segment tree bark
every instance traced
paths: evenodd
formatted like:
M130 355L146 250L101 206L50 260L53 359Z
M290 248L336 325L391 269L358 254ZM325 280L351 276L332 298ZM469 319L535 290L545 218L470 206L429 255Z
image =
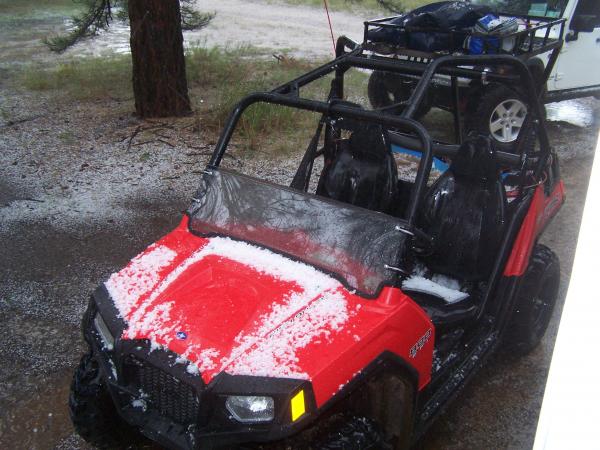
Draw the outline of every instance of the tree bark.
M133 64L133 85L136 111L139 117L146 118L188 115L191 111L187 83L181 24L181 14L179 0L128 0L128 10L131 30L130 41Z

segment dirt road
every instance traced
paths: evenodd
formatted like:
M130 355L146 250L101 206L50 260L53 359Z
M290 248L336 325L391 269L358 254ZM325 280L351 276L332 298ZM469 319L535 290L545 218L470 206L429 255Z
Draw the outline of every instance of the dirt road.
M326 15L324 9L307 7L262 0L221 0L217 2L197 0L197 10L216 13L215 17L207 27L200 30L183 32L186 47L202 46L228 48L248 46L270 53L285 53L291 56L307 58L327 58L333 55L333 47ZM61 55L52 54L42 42L42 38L63 32L69 25L69 14L61 15L55 12L42 17L32 16L9 18L0 26L0 69L33 62L43 64L69 60L82 56L100 56L113 53L129 53L129 28L125 23L115 20L107 31L101 31L98 36L79 43ZM330 12L335 37L345 34L354 39L362 40L362 22L376 13L362 12L353 13L341 12Z
M215 12L216 16L207 28L197 31L188 31L183 34L187 45L195 45L229 47L248 45L261 49L271 49L278 53L285 52L297 57L318 58L329 57L334 53L326 15L324 9L262 1L224 0L217 2L198 0L195 5L200 11ZM94 41L81 44L72 49L73 54L100 54L107 49L114 49L118 51L128 51L129 32L127 27L121 25L113 28ZM331 19L336 37L343 34L358 40L362 38L362 27L363 15L339 12L331 12Z
M164 130L175 147L156 144L128 146L128 139L139 124L129 116L128 106L111 101L82 104L61 104L50 96L22 94L0 83L0 103L8 118L0 118L0 309L0 448L47 449L55 448L74 449L87 447L72 431L66 407L71 372L84 348L78 325L91 290L138 252L176 225L193 191L205 157L198 154L211 150L207 142L203 151L191 152L185 141L193 138L185 121ZM528 357L517 361L508 355L499 355L472 382L427 435L426 449L524 448L531 448L560 312L559 308L541 347ZM593 100L567 102L551 110L549 127L552 140L563 160L562 167L568 193L568 201L543 238L559 255L563 266L562 293L567 287L596 138L600 125L600 102ZM300 47L302 55L326 56L331 46L321 11L270 5L260 12L255 3L226 0L218 3L219 16L205 33L215 42L243 41L267 47ZM351 15L334 15L336 30L358 31L360 27ZM262 174L291 171L290 164L279 161L261 167ZM272 35L262 35L265 23L285 29ZM441 116L436 126L449 126ZM319 26L313 24L313 19L323 21ZM102 46L85 42L82 46Z

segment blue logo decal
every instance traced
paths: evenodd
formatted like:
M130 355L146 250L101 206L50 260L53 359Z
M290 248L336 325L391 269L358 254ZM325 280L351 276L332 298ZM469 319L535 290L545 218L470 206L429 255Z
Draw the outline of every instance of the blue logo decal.
M187 333L186 333L183 331L178 331L176 334L177 339L183 340L187 339Z

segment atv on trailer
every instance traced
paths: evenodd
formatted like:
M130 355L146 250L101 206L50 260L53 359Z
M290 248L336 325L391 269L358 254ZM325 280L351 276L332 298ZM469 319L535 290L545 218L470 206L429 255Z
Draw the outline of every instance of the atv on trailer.
M541 340L556 301L559 279L559 263L553 252L537 242L542 231L561 206L564 196L557 159L549 144L534 79L526 64L512 55L442 56L425 65L375 54L345 38L339 39L336 59L270 92L253 94L243 99L231 115L202 178L197 194L179 226L139 255L94 292L82 324L89 350L75 373L70 398L71 415L76 429L86 440L103 447L129 444L140 433L168 448L182 449L230 447L344 449L406 448L418 440L446 404L501 344L518 354L527 353ZM522 89L539 144L532 146L520 139L516 154L495 150L488 135L471 135L459 144L436 142L414 117L434 76L441 75L491 81ZM260 102L319 114L318 125L290 186L280 186L223 168L221 163L243 111ZM400 116L368 110L343 99L345 74L356 69L420 75L419 81ZM414 180L400 180L392 149L399 147L421 154ZM325 102L303 97L304 87L331 75L331 89ZM433 158L444 158L450 166L428 187ZM502 72L479 69L498 66L505 68Z

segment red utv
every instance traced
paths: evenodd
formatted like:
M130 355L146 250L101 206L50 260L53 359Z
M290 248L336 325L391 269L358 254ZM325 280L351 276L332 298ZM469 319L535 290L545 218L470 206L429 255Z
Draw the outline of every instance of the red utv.
M425 63L378 55L342 37L336 59L268 93L256 93L242 100L226 125L192 203L179 226L114 274L93 294L83 322L84 336L90 348L75 373L70 399L71 417L80 436L103 448L128 444L140 433L166 447L176 449L222 448L407 448L421 436L441 410L501 343L520 355L532 349L543 336L557 296L560 264L552 251L537 243L542 231L565 199L556 156L550 148L537 95L538 89L526 64L516 55L441 56ZM453 80L458 77L512 85L527 95L529 121L537 140L520 136L515 154L495 150L489 136L471 135L452 144L433 141L425 128L412 118L434 76L441 73ZM219 167L242 112L259 102L316 112L320 122L290 186L281 186ZM399 117L344 101L344 76L350 68L417 74L420 79ZM422 155L414 181L400 180L392 149L400 147ZM333 80L327 101L310 100L299 95L305 86L331 73ZM428 181L434 158L443 158L450 166L428 187ZM322 171L313 163L323 161Z

